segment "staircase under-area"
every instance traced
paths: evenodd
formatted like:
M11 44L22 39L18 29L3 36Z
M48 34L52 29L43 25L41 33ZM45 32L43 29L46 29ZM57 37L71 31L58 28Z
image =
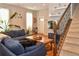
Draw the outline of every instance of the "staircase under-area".
M79 56L79 7L77 5L76 11L75 9L74 15L72 19L72 21L69 28L66 38L62 47L62 49L60 53L61 56Z
M64 12L66 13L65 11L66 11L66 9L68 9L69 3L56 3L56 4L49 5L50 6L50 8L49 8L49 20L48 21L56 21L58 23L62 17L63 16ZM50 50L47 53L48 56L54 55L53 51L52 50L50 51ZM50 33L50 32L53 32L51 29L48 29L48 31ZM59 48L59 46L57 45L58 47L57 48ZM64 19L64 16L63 19ZM61 11L63 11L61 12ZM58 42L58 43L60 43ZM52 7L52 8L51 7ZM68 11L67 11L68 12ZM67 13L68 14L68 13ZM53 50L54 50L54 49Z

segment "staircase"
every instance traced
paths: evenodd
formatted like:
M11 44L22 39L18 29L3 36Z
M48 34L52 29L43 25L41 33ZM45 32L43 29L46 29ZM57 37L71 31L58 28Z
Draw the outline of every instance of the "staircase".
M79 7L76 8L73 18L72 17L72 21L70 27L65 40L61 51L60 54L60 56L79 56L79 14L78 10L79 12Z

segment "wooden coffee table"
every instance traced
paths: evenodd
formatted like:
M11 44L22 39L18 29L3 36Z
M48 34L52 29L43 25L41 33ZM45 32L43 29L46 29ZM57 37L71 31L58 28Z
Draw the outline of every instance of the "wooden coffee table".
M45 43L46 44L50 42L52 40L50 39L46 36L41 34L37 34L35 35L28 36L25 38L28 38L34 40Z
M27 38L37 41L44 43L46 46L49 44L51 45L47 47L52 50L53 45L52 47L53 41L53 39L49 39L48 36L40 34L36 34L36 35L27 36L26 38Z

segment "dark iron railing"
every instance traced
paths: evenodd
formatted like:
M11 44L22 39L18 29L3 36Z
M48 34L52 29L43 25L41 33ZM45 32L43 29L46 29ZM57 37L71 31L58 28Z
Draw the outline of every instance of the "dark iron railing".
M58 55L60 51L58 50L60 50L61 40L65 38L63 37L67 35L65 33L68 25L67 24L71 22L69 21L71 17L71 3L70 3L63 14L58 22L58 24L55 20L53 24L54 30L54 41L53 54L54 56ZM56 35L57 33L60 34L60 40L58 45L57 47L56 40Z

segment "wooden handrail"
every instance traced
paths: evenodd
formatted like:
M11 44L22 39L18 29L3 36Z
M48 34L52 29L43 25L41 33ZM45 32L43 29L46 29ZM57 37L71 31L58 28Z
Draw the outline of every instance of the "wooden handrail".
M58 24L57 28L58 28L60 24L63 19L64 16L71 4L72 3L70 3L63 14L58 22L57 26Z

